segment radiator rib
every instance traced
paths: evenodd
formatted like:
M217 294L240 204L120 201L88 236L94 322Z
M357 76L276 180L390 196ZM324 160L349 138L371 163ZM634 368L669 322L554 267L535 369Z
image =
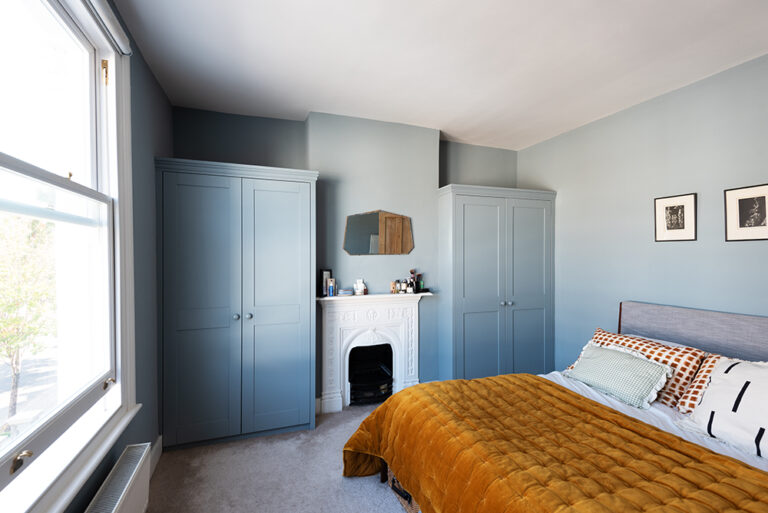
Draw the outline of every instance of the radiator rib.
M150 468L149 459L150 443L127 446L86 510L86 513L144 513L148 503Z

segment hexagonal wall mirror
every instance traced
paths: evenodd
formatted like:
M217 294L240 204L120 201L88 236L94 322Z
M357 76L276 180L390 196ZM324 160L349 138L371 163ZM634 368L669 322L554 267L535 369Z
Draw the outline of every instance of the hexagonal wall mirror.
M410 217L379 210L347 216L343 249L351 255L381 255L408 254L413 250L414 246Z

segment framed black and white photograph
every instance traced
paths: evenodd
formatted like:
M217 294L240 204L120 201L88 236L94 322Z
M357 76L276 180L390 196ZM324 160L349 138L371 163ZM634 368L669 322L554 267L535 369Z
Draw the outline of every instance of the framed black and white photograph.
M697 193L691 193L683 195L655 198L655 241L659 242L670 241L693 241L697 239L696 221Z
M725 233L726 241L768 240L768 184L724 190L725 214Z

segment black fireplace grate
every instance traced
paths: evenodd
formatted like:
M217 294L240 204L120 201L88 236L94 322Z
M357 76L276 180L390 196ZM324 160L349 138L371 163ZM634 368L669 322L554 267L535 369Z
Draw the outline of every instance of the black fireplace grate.
M350 404L368 404L381 402L392 394L392 387L393 383L392 372L389 366L383 363L371 362L361 363L350 369Z

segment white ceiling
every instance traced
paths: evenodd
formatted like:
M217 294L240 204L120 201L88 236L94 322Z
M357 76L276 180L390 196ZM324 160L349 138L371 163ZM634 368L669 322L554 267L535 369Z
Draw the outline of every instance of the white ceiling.
M768 1L762 0L155 0L115 0L145 58L174 105L240 114L302 120L312 111L384 120L440 129L445 139L511 149L523 148L756 57L768 53Z

